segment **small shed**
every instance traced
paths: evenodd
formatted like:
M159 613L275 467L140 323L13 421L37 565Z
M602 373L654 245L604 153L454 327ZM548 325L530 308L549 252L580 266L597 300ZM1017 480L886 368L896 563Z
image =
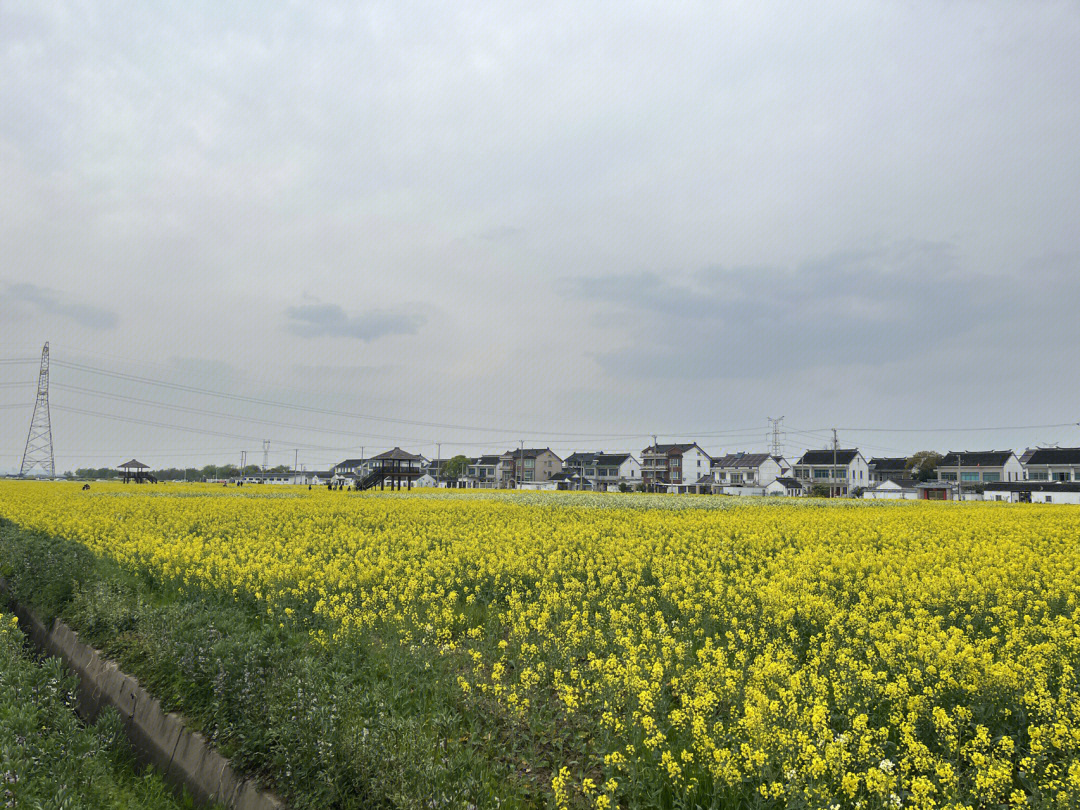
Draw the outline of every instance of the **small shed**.
M765 494L770 495L794 497L802 495L804 491L803 484L798 480L794 478L785 476L780 476L765 486Z
M919 500L938 500L940 501L956 499L956 484L946 481L928 481L916 485L919 495Z
M137 483L152 482L156 482L155 477L148 472L149 466L142 463L134 459L132 459L118 466L122 473L122 479L124 483L133 482Z
M871 500L880 499L894 500L898 499L907 500L918 500L921 494L917 482L911 479L887 479L863 491L862 498Z

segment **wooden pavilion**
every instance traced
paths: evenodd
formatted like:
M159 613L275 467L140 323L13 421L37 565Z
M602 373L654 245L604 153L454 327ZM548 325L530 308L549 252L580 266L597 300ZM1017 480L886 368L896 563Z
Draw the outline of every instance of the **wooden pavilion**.
M379 481L380 489L384 488L388 480L391 489L401 489L402 482L406 483L407 488L411 490L413 481L423 474L422 466L423 460L422 456L411 454L396 446L394 449L375 456L372 460L375 473L380 474Z
M122 473L122 479L124 483L128 483L132 481L136 483L142 483L155 480L153 476L148 472L149 466L142 463L134 459L132 459L118 466Z

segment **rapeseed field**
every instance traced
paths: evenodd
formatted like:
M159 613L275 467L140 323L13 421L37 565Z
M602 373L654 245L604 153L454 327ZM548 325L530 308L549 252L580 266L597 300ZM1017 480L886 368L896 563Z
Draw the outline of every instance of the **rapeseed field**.
M546 745L545 802L555 807L704 806L843 808L1080 807L1080 626L1080 509L1066 506L743 499L696 496L411 493L363 494L266 487L241 490L195 485L139 486L0 483L0 516L23 528L72 541L146 578L192 592L213 591L255 607L266 623L298 629L320 648L347 648L377 637L451 663L462 704Z

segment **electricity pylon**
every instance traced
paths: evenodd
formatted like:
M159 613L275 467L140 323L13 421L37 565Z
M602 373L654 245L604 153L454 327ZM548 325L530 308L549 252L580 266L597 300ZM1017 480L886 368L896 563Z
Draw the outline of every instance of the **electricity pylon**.
M49 343L45 342L42 353L35 406L20 469L20 477L24 476L36 466L40 466L48 478L55 477L54 455L48 394L49 384Z

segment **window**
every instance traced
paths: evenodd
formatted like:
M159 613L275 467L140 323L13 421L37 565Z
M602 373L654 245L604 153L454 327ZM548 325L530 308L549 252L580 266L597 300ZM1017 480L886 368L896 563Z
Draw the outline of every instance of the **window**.
M731 473L731 481L733 484L738 483L743 483L743 473Z
M998 482L1001 480L1000 473L993 472L987 472L983 474L983 481L988 483L993 482Z
M1070 472L1055 472L1053 480L1058 481L1070 481L1071 479Z
M1037 481L1048 481L1048 473L1044 471L1030 471L1029 476L1030 480Z
M1048 503L1052 503L1052 496L1050 495L1046 495L1045 498L1045 502Z
M961 482L979 482L979 472L961 472Z
M956 472L942 472L940 475L940 480L947 481L956 481Z
M813 469L813 477L816 479L828 479L830 476L830 470L826 469Z

